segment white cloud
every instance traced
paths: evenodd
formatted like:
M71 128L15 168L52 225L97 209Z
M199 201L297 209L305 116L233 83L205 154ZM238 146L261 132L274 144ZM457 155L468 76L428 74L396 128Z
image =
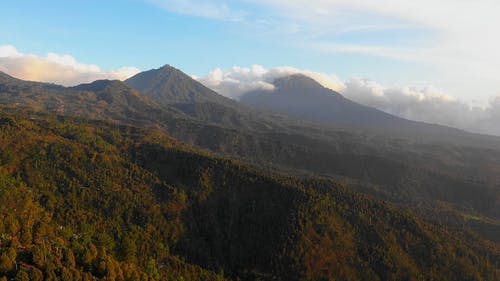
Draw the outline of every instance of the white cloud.
M0 70L19 79L37 81L50 82L65 85L74 85L89 82L100 79L116 79L123 80L141 71L134 67L124 67L117 69L108 71L104 71L97 65L81 63L71 56L66 54L62 55L53 53L49 53L44 57L19 52L14 46L8 45L0 46Z
M148 0L172 12L217 19L244 18L249 26L264 26L256 32L260 36L265 33L270 40L279 40L288 42L292 46L316 52L328 53L357 53L410 62L408 68L418 68L423 72L431 69L433 76L429 82L436 85L463 98L480 100L486 105L487 97L500 91L500 80L498 73L500 66L500 36L498 36L500 1L494 0L419 0L279 0L244 0L240 1L224 0ZM407 78L421 80L418 76Z
M226 70L222 70L218 68L211 71L205 76L197 78L201 83L223 95L235 99L239 99L243 94L253 90L274 90L272 82L277 78L288 76L294 74L303 74L313 78L327 87L338 91L344 87L342 81L336 76L332 74L323 73L306 70L301 70L296 68L284 66L267 69L260 65L254 65L250 67L242 67L236 66Z
M385 87L378 83L367 79L354 78L346 81L346 87L342 94L346 97L359 103L374 107L389 113L409 119L414 120L445 125L453 127L459 128L473 132L496 135L500 135L500 95L491 98L489 104L483 107L473 106L469 105L430 86L418 88L416 87Z
M238 21L244 19L244 13L241 11L235 10L223 1L217 0L147 0L151 3L168 11L180 14L220 20Z
M14 46L10 45L2 45L4 46L0 46L0 58L11 57L19 57L24 55L17 51L17 50Z
M303 45L316 51L340 53L360 53L416 63L425 67L432 67L437 74L432 80L448 90L459 94L463 97L472 98L469 90L481 88L481 92L474 93L475 97L485 100L487 96L496 93L500 90L500 79L497 72L500 67L500 38L498 34L500 2L495 0L437 0L377 0L249 0L273 9L282 19L301 24L306 34L317 32L323 35L316 38L307 37ZM367 32L373 29L379 40L362 40L367 37L355 38L348 42L336 40L335 34L359 30L360 28ZM407 30L401 38L401 32L389 33L377 32L388 27L393 29L400 27ZM391 43L395 38L399 44Z
M373 80L358 78L352 78L346 81L342 81L334 74L328 74L284 66L267 69L259 65L248 67L233 67L227 70L215 69L205 76L196 78L206 86L226 96L237 100L244 94L253 90L266 90L271 91L275 88L272 84L274 79L300 73L308 76L314 79L324 86L339 92L348 98L359 103L376 108L394 115L413 120L444 125L463 129L471 132L500 135L500 95L492 98L485 107L472 106L431 86L419 87L387 87Z
M500 24L500 19L497 15L500 8L500 2L493 0L478 0L474 1L460 0L444 0L440 1L428 0L415 1L409 0L381 0L377 1L363 0L297 0L293 1L277 0L253 0L264 5L271 5L283 14L316 28L325 28L322 24L333 25L336 31L346 30L365 25L375 28L384 26L391 22L395 27L401 25L411 28L429 28L429 33L436 32L438 36L432 37L436 44L421 46L431 53L459 60L488 61L493 57L496 63L500 63L500 56L496 50L500 47L500 39L497 35L497 28ZM374 48L367 44L368 51L373 52ZM358 52L363 52L367 49L359 48ZM381 48L382 53L386 50ZM337 18L333 18L336 14Z

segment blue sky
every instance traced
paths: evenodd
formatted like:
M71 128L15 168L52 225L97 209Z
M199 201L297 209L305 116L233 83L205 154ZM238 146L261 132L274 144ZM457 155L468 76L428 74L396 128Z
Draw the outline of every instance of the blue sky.
M236 65L248 66L254 64L260 64L271 67L285 65L327 72L334 72L341 77L364 76L392 83L411 81L401 75L403 69L412 76L423 75L427 72L417 68L411 63L361 53L332 53L315 51L306 45L312 42L308 37L318 41L333 41L344 44L382 44L401 45L420 38L420 30L412 30L413 35L408 35L408 30L399 29L378 31L327 32L323 34L308 34L311 30L298 23L283 20L265 6L230 0L231 9L245 14L245 19L208 17L166 9L157 1L124 0L120 1L50 1L13 1L2 5L2 16L0 20L0 45L14 45L20 52L41 55L48 53L69 54L81 62L97 64L104 69L111 69L126 65L147 69L157 67L167 63L174 65L191 74L202 75L215 67L226 68ZM267 20L271 23L261 23Z
M124 79L140 71L170 64L194 76L206 85L234 99L245 90L257 87L269 87L269 80L276 76L297 72L309 75L354 100L407 118L465 128L474 131L500 133L500 80L500 38L498 34L500 1L494 0L376 0L105 0L19 0L0 3L0 70L23 79L72 85L97 79ZM489 126L479 125L480 120L489 120Z

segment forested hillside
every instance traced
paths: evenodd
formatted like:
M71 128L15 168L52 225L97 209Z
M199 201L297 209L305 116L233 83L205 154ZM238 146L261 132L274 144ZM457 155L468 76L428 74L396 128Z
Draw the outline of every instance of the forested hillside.
M317 178L302 179L271 174L251 168L241 163L197 150L170 137L161 131L55 115L2 112L0 116L0 196L0 274L4 280L91 280L95 278L109 280L411 280L498 280L500 276L500 250L498 245L484 240L473 234L433 224L383 201L354 192L348 184Z
M119 81L102 80L69 88L51 84L24 81L0 73L0 107L15 112L41 112L92 119L159 130L193 146L209 150L225 157L231 157L263 169L281 170L293 175L320 175L331 178L347 180L356 190L412 209L437 222L470 229L493 241L500 242L500 142L498 138L470 134L457 130L447 130L442 134L413 133L413 137L389 134L385 130L368 131L357 128L329 127L272 113L260 112L224 98L203 86L184 73L169 66L161 68L139 74L126 82L146 92L142 93ZM281 95L287 95L295 89L300 97L307 95L301 79L290 79ZM306 88L317 88L318 83L307 78ZM419 128L427 128L426 124L420 124Z

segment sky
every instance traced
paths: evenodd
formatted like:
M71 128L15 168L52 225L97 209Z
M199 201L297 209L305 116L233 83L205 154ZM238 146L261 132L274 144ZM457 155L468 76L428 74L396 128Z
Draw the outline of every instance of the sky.
M408 118L454 126L478 132L496 132L494 123L500 110L500 37L497 30L500 25L500 1L492 0L411 0L167 0L21 0L0 2L0 70L19 78L72 85L97 79L124 79L140 71L170 64L197 78L208 86L236 99L246 89L269 86L268 80L277 75L299 72L320 80L325 85L359 102Z

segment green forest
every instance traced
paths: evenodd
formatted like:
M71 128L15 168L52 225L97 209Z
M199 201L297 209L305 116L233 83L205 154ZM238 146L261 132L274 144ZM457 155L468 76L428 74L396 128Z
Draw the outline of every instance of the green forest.
M485 240L473 233L428 221L388 202L355 192L347 182L315 177L302 178L275 174L189 146L167 135L164 131L48 114L22 114L1 112L0 121L0 280L286 280L500 280L500 249L497 244Z

